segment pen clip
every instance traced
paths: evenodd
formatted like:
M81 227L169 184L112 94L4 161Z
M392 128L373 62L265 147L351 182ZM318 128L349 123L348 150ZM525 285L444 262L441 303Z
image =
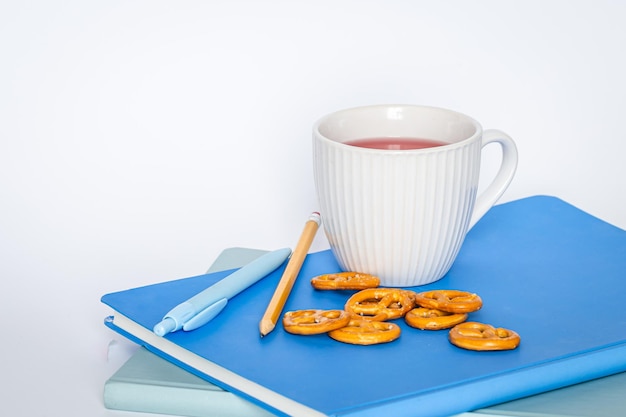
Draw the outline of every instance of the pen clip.
M184 331L190 331L202 326L211 320L221 312L228 302L227 298L222 298L201 311L186 322L182 327Z

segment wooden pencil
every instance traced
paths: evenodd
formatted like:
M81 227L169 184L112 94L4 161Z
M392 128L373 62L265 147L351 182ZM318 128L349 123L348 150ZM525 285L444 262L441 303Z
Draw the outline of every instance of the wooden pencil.
M302 265L318 229L320 224L320 213L313 212L306 224L299 240L289 260L285 270L262 318L259 325L261 337L265 336L274 329L288 297L299 273Z

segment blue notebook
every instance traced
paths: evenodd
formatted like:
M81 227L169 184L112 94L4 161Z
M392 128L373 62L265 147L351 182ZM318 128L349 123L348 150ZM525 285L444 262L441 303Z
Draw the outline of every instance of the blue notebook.
M280 325L264 339L259 337L258 324L283 270L279 270L232 299L225 310L208 325L189 333L179 332L160 338L149 330L171 307L227 275L226 271L107 294L101 300L114 310L106 325L164 358L275 413L284 415L375 416L391 413L396 416L442 416L472 410L596 378L626 370L626 307L621 296L626 290L626 233L556 198L536 196L496 206L471 230L452 269L442 280L414 290L452 288L476 292L484 299L483 309L471 315L471 319L517 330L523 341L516 350L499 352L473 352L456 348L447 341L447 331L418 331L397 320L403 335L392 343L373 346L356 346L339 343L325 335L297 336L286 333ZM284 311L307 308L341 308L350 292L315 292L308 282L312 276L340 270L330 250L308 255Z

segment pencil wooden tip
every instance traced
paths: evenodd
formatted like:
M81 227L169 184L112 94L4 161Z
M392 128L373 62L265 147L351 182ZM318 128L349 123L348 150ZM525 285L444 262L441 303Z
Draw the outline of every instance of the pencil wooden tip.
M260 333L261 337L263 337L270 333L275 327L275 323L268 319L263 319L265 320L261 320L259 328L260 328Z

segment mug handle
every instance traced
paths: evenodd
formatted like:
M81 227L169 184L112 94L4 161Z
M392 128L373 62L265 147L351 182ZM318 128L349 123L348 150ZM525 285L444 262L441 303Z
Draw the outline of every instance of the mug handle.
M499 170L493 180L485 190L477 197L471 219L470 220L469 229L471 229L498 200L502 195L509 185L513 178L517 167L518 159L518 155L517 148L513 139L504 132L494 129L488 129L483 132L482 139L482 148L491 143L495 142L499 143L502 149L502 160Z

